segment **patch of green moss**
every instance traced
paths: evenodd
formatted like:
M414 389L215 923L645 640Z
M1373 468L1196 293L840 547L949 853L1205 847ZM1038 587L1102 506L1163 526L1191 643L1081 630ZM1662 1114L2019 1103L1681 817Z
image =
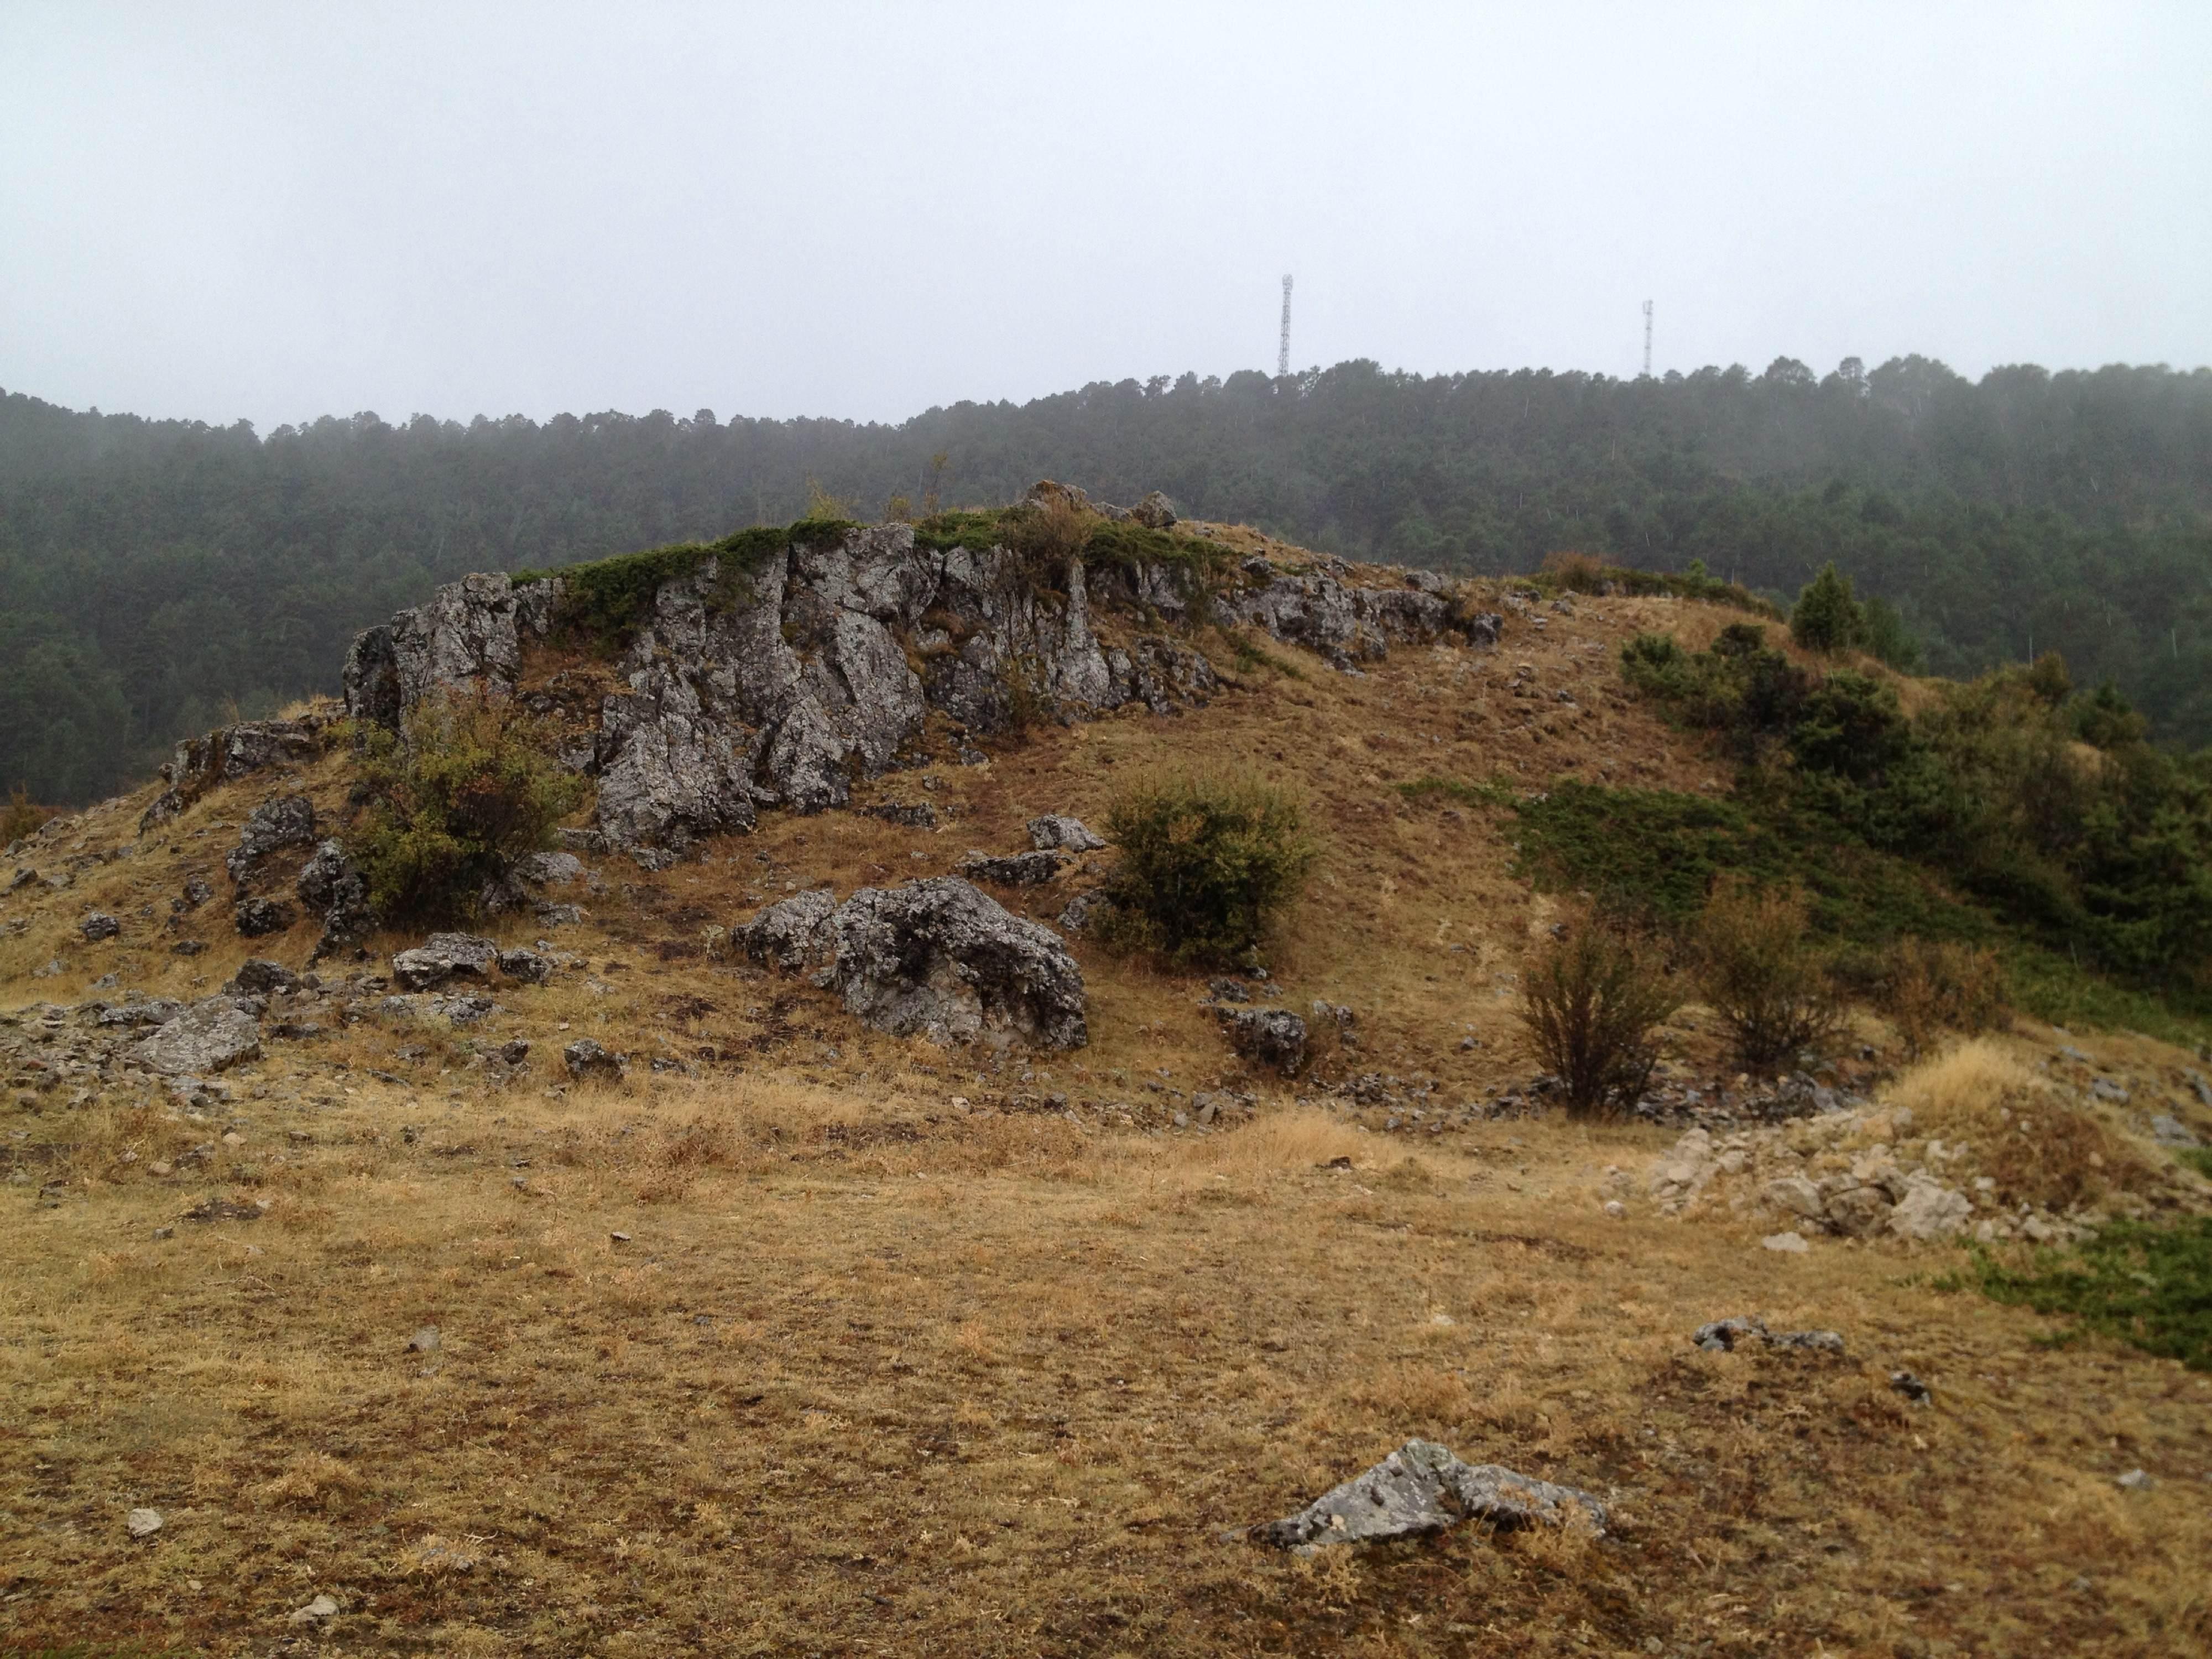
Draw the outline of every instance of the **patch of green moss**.
M2191 1370L2212 1370L2212 1217L2193 1217L2168 1227L2120 1219L2070 1250L2039 1252L2027 1268L2007 1267L1986 1253L1978 1252L1968 1282L1994 1299L2044 1313L2070 1316L2080 1328L2114 1336L2152 1354L2179 1360Z
M806 520L787 526L750 527L712 543L678 544L556 568L519 570L510 576L516 585L558 575L565 585L558 621L562 629L582 636L617 644L642 624L662 585L693 575L711 560L719 563L716 586L709 602L717 608L735 608L750 600L752 576L769 560L793 545L817 545L836 539L854 526L843 520Z

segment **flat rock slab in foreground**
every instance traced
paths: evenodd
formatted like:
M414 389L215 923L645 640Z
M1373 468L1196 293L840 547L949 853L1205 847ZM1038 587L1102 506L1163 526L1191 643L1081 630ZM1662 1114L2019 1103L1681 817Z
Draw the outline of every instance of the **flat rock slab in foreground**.
M225 997L214 997L192 1006L165 1024L137 1047L133 1056L149 1071L165 1076L217 1072L261 1055L260 1029L258 1020Z
M1607 1516L1602 1503L1585 1492L1529 1478L1496 1465L1468 1466L1441 1444L1415 1438L1365 1473L1331 1490L1303 1511L1255 1528L1252 1535L1261 1542L1294 1550L1323 1544L1384 1540L1437 1532L1473 1518L1506 1531L1542 1523L1564 1526L1580 1510L1594 1528L1602 1531Z

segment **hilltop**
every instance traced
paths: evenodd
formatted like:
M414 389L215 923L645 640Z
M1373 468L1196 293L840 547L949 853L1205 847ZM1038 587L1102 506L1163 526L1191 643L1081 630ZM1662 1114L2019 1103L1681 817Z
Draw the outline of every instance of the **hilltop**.
M1477 576L1528 570L1564 549L1649 569L1705 568L1759 592L1791 594L1830 559L1893 611L1889 656L1959 678L2057 649L2086 685L2110 678L2149 717L2159 741L2186 749L2212 744L2212 624L2202 580L2212 549L2212 371L2115 366L2081 373L2012 365L1972 382L1924 357L1816 372L1793 359L1630 380L1535 370L1419 376L1354 361L1297 375L1104 381L1023 404L955 404L896 425L651 413L391 422L365 411L268 432L56 408L19 391L0 396L0 788L76 806L128 787L181 737L337 688L337 667L352 635L468 572L551 567L806 516L927 517L944 501L1013 500L1039 475L1066 478L1121 501L1160 487L1196 518L1249 523L1320 553Z
M54 820L10 848L0 921L0 1044L11 1066L5 1426L28 1476L9 1510L10 1641L257 1653L289 1641L368 1652L725 1653L963 1644L987 1653L1442 1652L2185 1652L2204 1641L2208 1378L2181 1362L1978 1293L1971 1238L2024 1266L2026 1243L2192 1224L2212 1197L2188 1157L2212 1137L2200 1007L2187 988L2101 963L2165 936L2055 864L2035 914L1880 839L1927 714L1965 695L1863 656L1817 657L1743 589L1595 566L1477 580L1339 560L1149 499L1126 511L1042 485L1020 508L866 526L821 519L573 568L469 576L358 636L336 698L227 726L179 749L161 782ZM1622 885L1663 931L1730 865L1807 884L1840 973L1906 926L1996 951L2017 1009L1995 1033L1919 1056L1869 988L1822 1050L1751 1075L1704 1004L1674 1013L1644 1106L1620 1121L1570 1121L1518 1041L1527 963ZM361 854L381 755L446 707L526 711L563 774L591 780L557 840L476 896L467 945L380 919ZM1116 849L1085 844L1138 779L1227 774L1295 799L1317 856L1261 961L1188 968L1099 934ZM1237 1531L1287 1514L1416 1435L1604 1499L1607 1524L1284 1554ZM944 944L888 1013L790 907L917 890L980 892L1021 967L995 981ZM1731 662L1821 694L1846 670L1889 770L1820 769L1807 743L1705 718ZM2007 740L2063 718L2071 778L2133 777L2141 735L2085 694L2001 681L1972 705ZM1841 1334L1842 1349L1693 1346L1699 1327L1742 1315ZM1081 1036L1022 1003L1065 962L1078 974ZM1795 775L1817 783L1842 830L1759 792ZM1984 1098L2008 1102L2003 1134L1930 1131ZM1264 1011L1297 1018L1297 1056L1248 1040ZM1892 1221L1963 1205L1946 1229Z

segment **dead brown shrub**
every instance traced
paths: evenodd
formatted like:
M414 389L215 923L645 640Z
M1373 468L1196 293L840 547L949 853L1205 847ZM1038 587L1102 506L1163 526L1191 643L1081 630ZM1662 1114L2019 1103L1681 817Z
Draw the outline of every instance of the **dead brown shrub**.
M1808 945L1808 904L1801 890L1759 890L1740 880L1729 880L1716 890L1697 927L1695 941L1705 999L1727 1027L1736 1057L1747 1066L1764 1067L1830 1041L1840 1027L1843 1009L1824 963Z
M1600 592L1605 581L1605 566L1594 556L1580 551L1560 550L1547 555L1541 564L1542 573L1554 579L1559 586L1575 592L1595 594Z
M1880 989L1881 1005L1915 1057L1927 1051L1942 1032L1950 1031L1971 1036L2007 1028L2009 1019L2002 969L1994 950L1908 938L1899 940L1884 957Z
M1995 1196L2008 1206L2022 1203L2058 1210L2094 1202L2115 1190L2141 1188L2154 1176L2150 1167L2097 1117L2073 1104L1992 1040L1970 1041L1905 1074L1891 1091L1891 1103L1911 1109L1912 1133L1966 1147L1969 1164L1996 1182Z

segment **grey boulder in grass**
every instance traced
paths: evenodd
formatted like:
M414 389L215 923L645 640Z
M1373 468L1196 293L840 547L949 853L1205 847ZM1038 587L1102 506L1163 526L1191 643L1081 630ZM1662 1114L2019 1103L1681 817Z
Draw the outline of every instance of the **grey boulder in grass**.
M1442 1444L1416 1438L1360 1475L1334 1488L1297 1513L1255 1528L1253 1536L1261 1542L1288 1549L1307 1549L1326 1544L1385 1540L1439 1532L1468 1520L1478 1520L1503 1531L1542 1524L1564 1525L1579 1517L1601 1532L1608 1519L1604 1504L1586 1492L1527 1477L1498 1465L1468 1465Z

